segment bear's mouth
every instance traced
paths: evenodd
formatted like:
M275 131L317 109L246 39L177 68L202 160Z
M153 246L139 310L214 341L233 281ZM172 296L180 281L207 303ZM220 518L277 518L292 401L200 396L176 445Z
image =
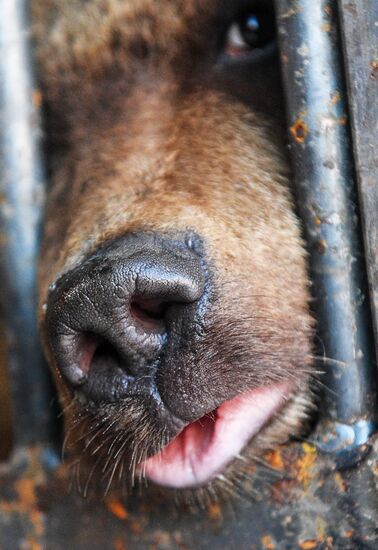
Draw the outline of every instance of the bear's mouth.
M215 410L183 428L179 434L165 447L157 454L140 463L139 468L150 481L163 486L179 489L197 487L206 484L215 478L238 456L253 437L269 422L273 415L281 409L287 400L292 389L290 384L281 383L274 385L250 390L223 403Z

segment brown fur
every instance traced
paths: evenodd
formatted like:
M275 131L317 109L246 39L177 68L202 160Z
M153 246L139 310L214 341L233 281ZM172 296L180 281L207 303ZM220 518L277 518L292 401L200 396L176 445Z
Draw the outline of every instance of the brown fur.
M200 346L194 372L198 387L205 387L216 403L223 397L229 384L235 392L276 380L295 379L297 392L280 416L253 441L245 456L250 456L276 439L283 440L299 430L308 402L308 377L311 361L311 321L308 311L308 292L304 250L291 202L277 67L273 60L253 67L225 67L216 62L222 30L232 18L237 3L193 0L33 0L35 34L41 83L48 110L48 127L52 164L52 187L49 195L40 276L41 333L45 334L43 309L49 285L104 242L134 230L166 232L192 230L202 237L211 269L216 295L209 332ZM88 443L89 425L96 426L90 412L83 413L58 375L57 382L70 433L87 433L87 450L93 450L94 443ZM97 426L99 434L121 412L109 406ZM180 393L193 392L193 375L174 389ZM119 423L107 432L113 440L121 438L124 426ZM249 459L246 467L238 463L229 470L235 480L243 468L248 471ZM86 419L78 428L71 428L80 415ZM135 404L135 415L143 415ZM51 366L55 365L46 346ZM132 432L135 441L142 435ZM236 373L239 381L235 390Z

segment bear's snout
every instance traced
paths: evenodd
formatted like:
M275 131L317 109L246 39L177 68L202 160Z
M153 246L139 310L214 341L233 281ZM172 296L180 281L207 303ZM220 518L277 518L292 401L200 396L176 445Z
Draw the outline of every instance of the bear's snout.
M198 318L204 315L204 308L196 307L205 287L205 272L201 255L195 251L192 237L180 241L155 234L137 233L117 239L95 251L78 266L66 273L51 287L46 312L46 326L49 346L59 371L72 387L81 387L81 391L93 402L111 402L126 397L131 391L134 395L145 386L151 384L163 354L169 353L180 345L180 341L202 321Z

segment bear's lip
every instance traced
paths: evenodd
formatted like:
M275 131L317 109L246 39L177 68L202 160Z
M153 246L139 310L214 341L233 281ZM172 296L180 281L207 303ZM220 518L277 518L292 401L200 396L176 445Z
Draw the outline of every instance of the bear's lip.
M280 383L270 386L249 390L223 403L213 412L186 426L160 452L141 463L138 468L149 480L159 485L179 489L201 486L209 482L222 472L242 451L248 443L286 402L292 389L291 385L287 383Z

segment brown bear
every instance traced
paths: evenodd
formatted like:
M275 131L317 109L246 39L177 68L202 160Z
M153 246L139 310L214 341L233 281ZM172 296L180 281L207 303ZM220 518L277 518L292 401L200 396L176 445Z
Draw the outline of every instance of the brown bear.
M45 104L50 182L40 269L40 326L46 356L54 374L65 418L66 446L81 464L89 465L89 480L97 480L105 489L139 479L180 490L204 487L216 493L248 476L255 456L300 430L310 406L312 320L308 308L308 285L304 247L292 203L272 2L263 0L32 0L33 22L39 77Z

